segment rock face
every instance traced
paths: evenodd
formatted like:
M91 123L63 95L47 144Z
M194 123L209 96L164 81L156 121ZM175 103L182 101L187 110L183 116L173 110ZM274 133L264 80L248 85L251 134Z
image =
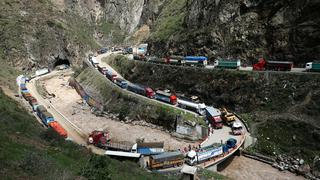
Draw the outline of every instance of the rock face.
M299 1L299 0L288 1L284 0L269 0L265 1L261 0L226 0L222 1L218 0L187 0L185 8L184 30L176 34L177 37L166 40L163 46L164 52L171 48L180 46L183 53L196 54L208 54L212 51L218 52L215 56L226 57L239 57L253 60L260 56L272 57L281 60L292 60L297 64L302 63L319 58L320 46L320 29L318 25L320 21L320 12L317 10L320 6L320 2L316 0ZM154 42L155 46L161 42ZM179 50L174 53L181 53Z

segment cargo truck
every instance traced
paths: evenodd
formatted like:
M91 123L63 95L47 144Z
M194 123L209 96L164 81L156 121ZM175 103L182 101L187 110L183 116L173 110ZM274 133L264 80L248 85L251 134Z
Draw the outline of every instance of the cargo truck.
M182 56L170 56L166 58L165 59L165 60L167 64L178 65L184 65L185 63L185 58Z
M192 166L200 163L211 159L212 158L219 156L223 154L223 145L221 144L216 144L208 146L199 149L196 151L192 150L188 152L187 157L186 163Z
M58 133L59 135L65 138L69 137L68 136L67 132L58 122L54 121L51 122L50 123L49 121L48 126Z
M111 81L114 82L117 77L117 75L110 70L108 70L107 69L106 74L105 76Z
M243 128L241 123L239 122L234 122L232 125L232 134L235 135L241 135L242 133Z
M228 112L226 108L222 108L221 110L222 116L222 118L227 125L230 126L235 122L236 118L236 116L232 113Z
M223 153L228 153L230 149L235 148L237 143L237 140L233 138L229 138L223 146Z
M309 72L320 72L320 63L318 63L310 62L306 64L306 71Z
M151 155L160 154L164 152L164 142L145 142L141 143L139 142L135 144L132 149L133 152L136 152L143 155Z
M153 56L152 57L148 57L146 60L149 62L158 63L162 64L169 63L169 61L168 60L164 58L160 58Z
M135 84L129 83L127 87L127 91L128 90L137 94L139 94L145 96L149 98L153 98L155 97L155 93L151 88L142 86Z
M267 70L276 71L291 71L291 70L293 66L293 62L285 61L266 61L266 60L262 58L261 57L257 63L253 65L253 70L256 71L263 71Z
M184 63L187 65L205 66L207 66L208 62L208 58L203 56L186 56L184 59Z
M150 169L158 169L172 167L176 166L180 166L184 164L184 156L181 152L177 151L175 152L165 152L161 154L157 155L153 155L149 157L149 161L148 166Z
M25 83L21 83L20 86L20 90L27 90L26 84Z
M155 99L160 100L158 101L162 101L170 104L175 105L177 104L177 98L174 94L165 92L160 90L157 90L155 94Z
M228 60L218 59L220 60L216 60L214 63L214 68L223 69L239 69L241 65L241 61L239 60Z
M223 123L221 117L221 112L220 110L215 108L211 106L205 108L206 113L206 117L207 121L211 124L213 128L217 129L221 129L223 127Z
M32 96L28 98L28 101L29 103L32 107L33 111L36 111L36 107L38 106L38 103L36 99Z
M108 70L107 69L106 67L102 67L98 65L97 67L99 72L104 75L106 75Z
M178 106L184 109L186 109L197 112L198 113L201 115L204 115L205 114L205 110L206 106L204 103L198 103L192 102L192 101L182 97L179 97L177 100Z
M116 78L115 80L115 84L122 88L123 89L127 89L128 85L128 81L125 80L121 78Z

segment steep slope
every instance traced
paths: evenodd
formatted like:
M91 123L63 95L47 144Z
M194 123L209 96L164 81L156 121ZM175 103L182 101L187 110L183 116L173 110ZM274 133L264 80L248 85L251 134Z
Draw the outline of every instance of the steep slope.
M296 0L292 1L283 0L279 1L275 0L266 0L268 1L256 0L221 1L201 0L172 0L160 15L156 22L151 35L150 42L152 45L152 53L161 54L167 54L170 50L174 53L183 54L203 54L208 55L213 58L219 57L236 57L250 60L248 63L252 62L260 56L270 57L278 59L292 60L297 64L301 64L314 59L319 59L319 52L320 42L319 38L320 31L319 22L320 24L319 12L320 2L316 0L300 1Z
M0 173L1 179L81 179L83 178L92 179L167 179L168 178L155 174L149 173L139 168L136 163L128 162L122 162L103 156L94 155L86 149L75 144L69 141L65 141L52 130L45 130L37 121L34 117L30 115L20 106L15 102L3 94L0 88L0 138L1 142L0 147Z

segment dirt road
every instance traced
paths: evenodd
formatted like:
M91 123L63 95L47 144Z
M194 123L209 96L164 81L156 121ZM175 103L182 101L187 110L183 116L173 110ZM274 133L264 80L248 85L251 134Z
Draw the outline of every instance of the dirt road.
M45 80L44 83L46 88L49 93L55 93L55 98L50 99L51 103L64 115L73 123L81 129L85 134L89 134L92 130L107 129L111 132L111 137L113 137L113 140L120 141L124 141L134 143L139 138L144 138L146 142L162 141L165 142L165 148L170 150L183 148L189 145L189 143L184 141L173 138L169 133L164 132L160 130L138 125L126 124L117 120L113 120L109 118L102 117L98 117L92 114L89 107L82 104L81 98L76 91L67 85L69 77L59 77L57 76L50 79Z
M271 166L264 163L241 156L240 157L236 156L232 161L221 173L222 174L227 176L233 179L240 180L300 180L304 179L303 177L299 176L297 176L289 172L282 172L276 169Z
M85 134L74 129L76 128L71 124L68 121L59 110L54 108L48 99L44 99L38 92L35 85L35 81L40 78L35 78L37 79L34 79L28 83L27 82L27 87L30 93L37 99L39 104L44 105L50 113L54 116L56 121L57 121L65 128L68 133L68 138L80 145L86 146L86 139ZM104 151L101 150L92 146L87 146L91 148L94 153L100 154L104 154ZM57 75L60 73L58 72L54 72L49 75L51 76ZM40 79L43 78L42 76Z

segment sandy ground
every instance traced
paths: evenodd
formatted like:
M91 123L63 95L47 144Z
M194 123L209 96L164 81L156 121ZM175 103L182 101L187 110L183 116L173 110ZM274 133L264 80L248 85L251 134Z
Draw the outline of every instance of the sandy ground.
M300 180L305 179L301 176L297 176L289 172L282 172L278 170L267 164L242 156L236 156L232 161L225 169L221 171L221 174L225 175L233 179L238 180Z
M51 99L51 103L63 114L71 121L75 124L86 133L89 134L91 131L96 130L106 129L111 132L111 136L113 140L120 141L124 141L134 143L139 138L144 138L146 142L158 142L163 141L165 144L165 148L171 150L187 147L190 143L174 138L169 134L160 130L154 129L147 127L136 125L126 124L119 121L114 120L103 117L97 117L91 113L88 107L84 107L81 103L81 98L74 89L71 88L67 85L69 77L55 77L44 81L46 89L50 93L54 93L56 97Z

